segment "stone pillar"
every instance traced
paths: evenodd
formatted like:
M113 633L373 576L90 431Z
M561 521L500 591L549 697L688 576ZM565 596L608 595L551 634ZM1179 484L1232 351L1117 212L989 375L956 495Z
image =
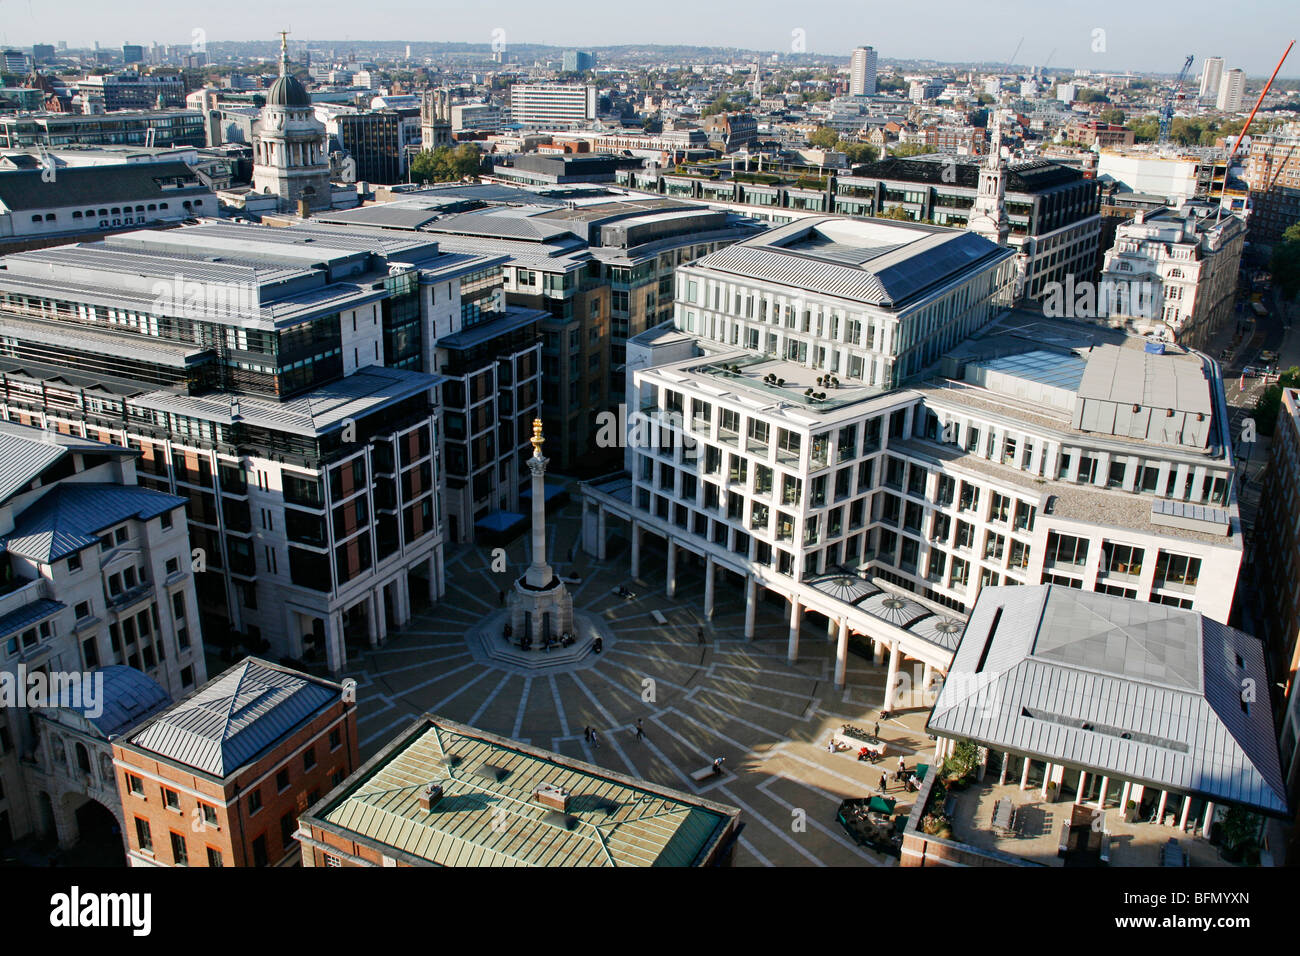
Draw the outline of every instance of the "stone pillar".
M640 522L633 520L630 527L630 574L633 580L639 579L639 568L641 537Z
M428 598L431 604L435 604L441 599L441 591L439 569L439 564L436 552L430 554L427 564L428 574Z
M1215 807L1212 802L1207 802L1205 809L1205 815L1202 827L1201 835L1208 840L1211 836Z
M998 784L1000 786L1005 785L1010 757L1009 753L1003 752Z
M409 592L409 579L405 568L398 570L394 582L394 595L399 628L404 628L411 622L411 608Z
M711 555L706 555L705 566L704 614L706 619L712 620L715 608L715 575L714 560Z
M802 611L798 598L792 596L790 608L790 621L787 656L789 663L793 664L798 661L799 638L799 631Z
M666 579L666 595L670 598L674 597L676 592L676 552L677 548L670 537L666 538L667 556Z
M606 512L604 507L597 505L597 531L598 535L597 550L597 558L602 561L606 559L606 545L607 539Z
M1087 772L1080 770L1079 779L1077 786L1077 791L1075 800L1075 804L1080 804L1083 802L1088 776Z
M1031 762L1031 760L1027 757L1023 759L1023 765L1021 779L1019 787L1021 791L1027 790L1028 786L1028 779Z
M1120 805L1121 812L1126 812L1131 787L1130 783L1125 782L1121 790Z
M847 657L847 650L849 631L846 617L839 622L838 642L836 652L835 679L835 685L840 688L844 688L846 681Z
M1048 794L1048 785L1052 778L1053 766L1049 761L1045 766L1044 773L1043 782L1041 790L1041 797L1045 800Z
M827 641L830 642L836 640L838 634L839 626L836 620L832 617L828 615L827 620Z
M884 661L884 643L878 638L872 638L873 652L873 664L880 667Z
M367 630L368 642L370 647L376 647L379 643L377 621L377 608L373 592L369 592L365 600L367 617Z
M1103 776L1101 782L1097 803L1098 808L1103 808L1107 797L1110 780L1108 776Z
M541 419L534 422L534 435L533 439L534 453L527 463L531 475L532 507L531 548L532 561L526 573L526 580L529 586L535 589L545 588L552 581L553 571L547 562L546 547L546 523L544 475L548 461L541 453Z
M757 596L757 580L752 574L747 576L746 591L746 603L744 633L745 639L750 640L754 639Z
M1185 831L1189 817L1192 798L1190 795L1184 797L1179 824L1179 829Z
M387 640L387 624L383 596L383 584L369 592L371 601L375 611L374 617L377 637L380 644Z
M922 677L922 684L920 690L920 700L923 706L930 706L929 696L933 680L933 668L931 664L927 662L923 662Z
M1159 824L1163 824L1169 795L1167 791L1162 790L1157 810L1156 819Z
M889 643L889 660L886 684L884 691L884 701L881 709L890 710L894 705L894 696L899 668L901 654L897 641Z
M325 636L327 665L332 675L341 672L346 663L346 654L343 630L342 616L340 612L336 611L330 613L326 620Z

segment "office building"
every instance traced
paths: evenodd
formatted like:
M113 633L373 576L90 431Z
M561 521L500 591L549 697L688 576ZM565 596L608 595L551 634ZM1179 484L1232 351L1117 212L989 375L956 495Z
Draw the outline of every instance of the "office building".
M851 56L849 91L850 95L857 96L874 95L876 91L877 71L877 54L873 47L857 47Z
M745 590L749 636L759 587L792 605L789 658L797 659L801 616L812 610L839 634L836 682L843 683L848 633L861 633L905 656L945 671L952 652L945 608L967 613L985 585L1052 583L1183 607L1226 621L1242 556L1225 399L1217 367L1202 356L1173 347L1158 355L1143 351L1144 338L1091 325L1016 312L1003 316L1015 279L1014 253L970 232L817 217L790 224L678 268L674 324L648 331L628 344L628 405L641 413L629 421L625 474L585 486L584 549L598 555L610 517L626 521L635 578L643 546L665 551L669 596L688 561L704 577L706 618L718 585Z
M403 116L395 110L338 111L324 125L340 148L352 160L351 173L354 181L375 184L398 184L407 180L407 155L403 130Z
M112 743L114 764L132 867L254 867L299 865L301 848L295 838L299 817L326 792L346 779L359 764L355 689L249 656L210 681L185 700L163 710Z
M1068 275L1089 280L1095 275L1101 226L1097 185L1080 171L1048 160L1011 163L1004 166L1003 203L1007 220L1008 241L1021 257L1023 297L1039 300L1050 283L1063 283ZM967 227L972 217L982 177L989 178L988 166L977 157L930 155L900 159L892 158L867 165L859 174L835 178L832 210L841 215L878 216L899 208L916 221L927 220L939 225Z
M53 45L47 44L34 44L32 50L32 57L34 65L41 65L54 60L56 53L56 49Z
M1281 686L1276 697L1283 702L1280 712L1282 761L1289 791L1294 798L1300 785L1300 693L1296 693L1296 673L1300 665L1300 390L1285 388L1272 441L1270 463L1264 474L1260 514L1256 524L1258 536L1255 567L1261 591L1261 606L1270 609L1264 620L1272 675Z
M1280 241L1285 230L1300 220L1300 123L1290 123L1272 132L1252 134L1249 150L1246 155L1244 177L1250 189L1251 212L1249 220L1249 237L1251 242L1268 245Z
M1236 112L1242 109L1245 90L1246 79L1244 71L1240 69L1232 69L1224 72L1219 88L1216 104L1218 110L1228 112Z
M980 594L926 727L938 737L937 759L953 753L959 740L979 746L978 787L946 791L942 802L931 799L934 776L921 790L904 838L902 863L911 866L1098 866L1227 865L1211 838L1230 810L1286 818L1287 806L1270 707L1243 694L1243 686L1269 680L1259 640L1193 611L1048 585L991 588ZM1050 813L1055 821L1049 833L1017 832L1012 813ZM932 839L916 825L931 813L947 814L951 836Z
M30 71L29 57L20 51L12 49L0 50L0 68L6 73L24 76Z
M1199 100L1206 104L1212 104L1217 102L1225 64L1224 57L1208 57L1203 62L1199 94Z
M186 695L207 678L183 498L141 487L135 479L138 453L124 446L5 421L0 426L0 671L26 693L29 675L42 674L50 686L69 690L43 701L23 698L0 710L0 843L39 832L55 838L63 848L75 843L90 800L122 821L105 738L156 701Z
M595 69L596 58L592 53L577 51L566 51L563 56L562 63L563 72L582 73Z
M500 129L503 121L500 108L490 103L468 103L451 106L451 132L459 132L468 130L477 131L495 131Z
M596 118L597 97L595 85L569 84L537 84L517 83L510 86L510 114L512 122L527 127L550 129L589 126Z
M636 867L696 867L728 865L740 825L740 810L431 715L424 715L302 816L298 838L303 847L303 865L318 867Z
M1097 320L1112 324L1125 323L1141 334L1148 334L1192 348L1203 348L1232 318L1239 268L1246 235L1246 225L1237 215L1216 216L1210 207L1185 206L1179 209L1163 208L1152 212L1137 210L1131 220L1118 226L1112 248L1106 253L1100 287L1116 290L1108 314L1098 314Z
M143 46L136 44L124 44L122 47L122 56L124 64L129 65L143 63L145 58Z
M0 171L0 250L11 251L77 239L96 238L113 231L178 222L198 216L218 214L218 202L211 188L205 184L188 164L181 162L127 163L93 166L59 166L53 155L33 168Z
M156 110L150 109L95 114L40 113L17 116L0 116L0 148L17 149L40 146L50 147L76 144L93 145L125 145L166 147L207 145L203 113L197 110Z
M141 485L188 497L191 540L203 557L195 571L209 641L271 647L274 656L322 660L335 674L346 664L347 643L378 644L418 608L441 598L445 482L437 394L453 405L452 384L434 374L447 366L476 403L496 396L496 376L524 379L535 407L535 363L525 376L504 348L481 357L454 336L480 336L495 323L536 324L532 313L495 312L501 258L445 253L428 239L321 227L282 228L211 223L171 230L138 230L91 243L9 255L0 270L0 303L5 343L0 360L4 418L137 448ZM495 489L498 463L519 472L524 466L494 446L512 422L492 405L479 413L491 422L492 465L483 498Z
M180 76L168 75L144 75L128 69L120 73L86 76L76 82L76 88L83 98L90 97L102 101L104 110L111 112L125 110L160 110L185 107L185 94L184 81Z

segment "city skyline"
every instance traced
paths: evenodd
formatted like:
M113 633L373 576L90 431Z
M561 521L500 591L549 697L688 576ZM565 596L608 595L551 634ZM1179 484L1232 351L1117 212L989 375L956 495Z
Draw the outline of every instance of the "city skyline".
M291 30L294 41L315 43L418 42L511 43L564 47L685 45L846 57L859 45L873 45L883 61L915 59L951 63L1007 63L1024 68L1044 66L1101 72L1131 71L1173 73L1189 51L1195 54L1197 72L1206 57L1220 56L1252 77L1270 74L1283 43L1267 44L1241 24L1226 21L1210 32L1203 25L1214 21L1218 8L1207 2L1192 2L1176 24L1157 9L1136 9L1113 2L1100 3L1087 10L1056 10L1053 24L1041 23L1042 10L1024 0L1008 0L1000 5L1007 15L994 18L966 4L941 0L933 13L947 29L918 36L903 23L876 23L849 30L841 22L843 11L793 10L768 0L742 6L731 4L695 12L696 20L687 26L669 21L624 25L605 23L600 4L578 3L561 22L517 0L491 9L424 9L404 2L383 13L373 11L364 27L335 36L333 28L320 29L319 9L296 1L276 6L274 27ZM225 8L220 22L195 22L204 18L160 4L141 5L139 22L124 25L121 17L80 1L55 10L27 4L9 4L1 37L7 47L65 40L71 47L116 46L122 43L190 44L197 29L208 43L259 39L261 33L247 25L266 18L263 8L238 0ZM1256 7L1260 22L1277 23L1279 37L1296 31L1300 18L1281 0L1267 0ZM428 35L419 36L410 19L428 22ZM1284 79L1300 76L1290 63ZM76 23L76 33L68 34L68 23Z

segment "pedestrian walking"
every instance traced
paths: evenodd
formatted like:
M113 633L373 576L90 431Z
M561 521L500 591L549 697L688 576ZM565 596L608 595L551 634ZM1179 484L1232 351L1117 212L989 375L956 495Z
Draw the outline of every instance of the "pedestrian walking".
M644 738L644 734L642 722L642 719L638 719L636 725L635 734L636 732L636 738L641 742Z
M876 721L874 727L873 733L873 737L877 739L879 738L879 730L880 728L879 721Z
M906 767L904 758L900 756L897 770L900 780L902 776L906 771Z
M598 740L598 736L597 731L593 728L591 731L591 735L590 739L593 747L598 749L599 745Z
M887 775L884 773L882 773L879 784L878 789L879 792L883 793L887 791Z
M592 738L592 729L588 726L584 726L584 741L590 743Z
M702 626L697 629L698 644L703 645L705 641L704 638L704 630Z

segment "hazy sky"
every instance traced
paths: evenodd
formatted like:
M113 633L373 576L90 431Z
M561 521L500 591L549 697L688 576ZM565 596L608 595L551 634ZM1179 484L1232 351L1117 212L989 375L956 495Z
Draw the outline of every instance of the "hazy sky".
M1087 4L1054 0L914 0L910 3L850 0L817 3L765 0L677 3L619 3L608 0L463 0L459 2L396 0L376 4L323 0L224 0L218 4L149 0L0 0L0 43L17 46L64 40L71 46L118 46L123 42L188 43L198 28L211 40L245 40L289 29L296 41L388 40L490 42L496 28L504 31L505 42L529 42L571 47L633 43L676 43L789 51L800 29L808 52L846 55L854 45L873 45L882 57L1006 61L1024 36L1016 64L1043 65L1101 70L1178 71L1186 54L1196 55L1195 72L1205 57L1218 55L1253 75L1269 75L1289 40L1300 34L1300 4L1293 0L1253 0L1238 4L1200 0L1100 0ZM1300 51L1292 50L1281 76L1300 77Z

